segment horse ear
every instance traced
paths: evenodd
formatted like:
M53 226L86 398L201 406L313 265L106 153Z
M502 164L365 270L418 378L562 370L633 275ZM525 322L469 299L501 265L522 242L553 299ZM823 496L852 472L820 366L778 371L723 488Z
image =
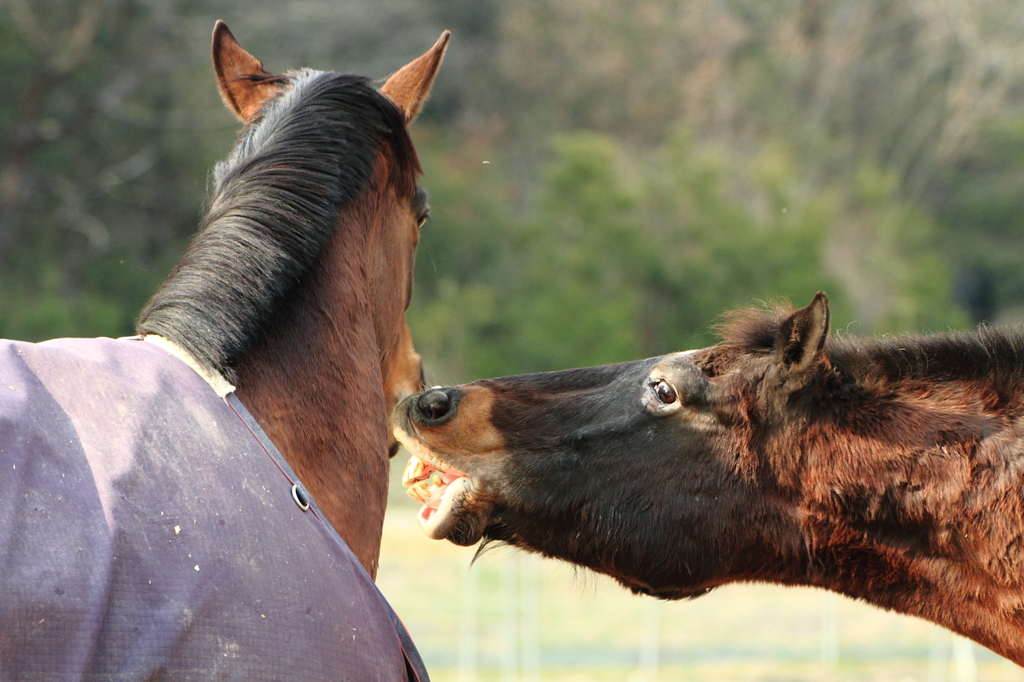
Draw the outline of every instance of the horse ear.
M277 93L279 84L283 82L282 78L271 74L265 70L261 62L242 48L223 21L218 20L214 27L212 43L212 56L219 92L226 106L244 123L251 122L265 101Z
M404 114L407 125L417 116L425 101L444 56L450 37L450 32L445 30L431 49L392 75L381 88L381 92L391 100Z
M810 376L812 371L821 363L824 357L824 346L829 334L830 326L830 311L827 297L824 292L818 292L809 305L795 312L784 321L777 332L774 349L779 382L791 389L802 387Z

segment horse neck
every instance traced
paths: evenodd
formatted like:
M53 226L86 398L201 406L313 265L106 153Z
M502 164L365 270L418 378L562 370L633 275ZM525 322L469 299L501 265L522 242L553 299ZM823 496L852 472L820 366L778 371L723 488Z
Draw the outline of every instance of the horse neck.
M237 366L238 395L288 461L330 523L336 529L372 577L376 573L387 494L389 464L386 413L378 336L367 275L367 228L359 205L343 213L321 259L252 349Z
M1024 507L1020 502L1024 464L1019 455L1024 441L1016 417L1010 413L994 414L985 407L992 399L993 379L890 386L892 396L865 406L864 423L840 426L835 422L811 425L799 438L782 446L801 453L800 492L796 511L808 553L806 576L793 581L828 588L890 609L932 620L981 643L1024 665ZM1000 397L1018 406L1024 394ZM853 413L859 407L851 405L843 409Z

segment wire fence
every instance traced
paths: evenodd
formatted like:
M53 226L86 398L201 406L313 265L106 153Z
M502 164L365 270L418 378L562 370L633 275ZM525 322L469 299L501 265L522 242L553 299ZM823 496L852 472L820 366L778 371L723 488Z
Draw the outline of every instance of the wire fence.
M679 680L775 680L930 682L1024 682L1024 670L986 649L925 621L894 614L825 591L757 585L729 585L695 601L667 602L632 595L607 578L508 548L488 551L471 564L475 550L425 539L416 526L413 507L398 501L388 513L378 582L409 628L436 682L511 682L586 681L665 682Z

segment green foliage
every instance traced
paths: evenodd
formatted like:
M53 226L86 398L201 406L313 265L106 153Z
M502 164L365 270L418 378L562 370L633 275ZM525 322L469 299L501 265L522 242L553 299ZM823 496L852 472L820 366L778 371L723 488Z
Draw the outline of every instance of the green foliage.
M184 55L167 23L172 17L135 0L117 0L105 3L19 3L0 14L0 74L7 97L0 108L0 335L33 340L63 335L120 335L132 333L135 314L167 272L197 223L202 207L205 179L213 162L229 148L235 124L219 106L206 55ZM199 123L195 110L209 107L218 114L215 125Z
M509 203L501 207L500 177L489 175L490 215L440 179L442 196L451 203L439 211L422 246L418 295L409 317L420 348L429 357L441 359L446 380L612 362L714 343L709 327L722 311L741 305L764 305L761 301L788 298L801 305L821 288L830 291L837 320L848 316L847 292L827 271L825 255L830 225L839 211L829 192L806 196L799 191L800 177L790 151L780 142L766 144L748 165L733 162L721 150L702 149L683 131L649 154L631 159L613 137L583 132L556 137L533 210L518 214ZM915 312L932 292L913 290L914 283L944 280L934 272L927 251L903 267L911 274L903 294ZM862 203L874 218L890 209L889 226L908 221L911 212L894 209L888 188L865 185ZM475 218L484 218L492 229L468 224ZM883 243L876 252L885 257L894 247ZM479 172L462 176L463 189L470 177L479 182ZM488 254L486 258L466 258L465 253ZM450 172L429 174L451 180ZM902 246L903 236L889 238Z
M674 324L666 330L675 338L693 337L693 345L705 345L714 341L707 327L722 311L739 306L764 305L760 302L787 299L802 305L822 288L831 291L838 313L843 311L843 293L823 269L822 259L827 227L835 212L833 205L820 197L802 198L796 188L799 179L787 149L780 143L766 144L749 164L738 163L722 150L700 149L687 132L680 132L667 144L657 220L665 226L663 254L677 253L665 265L662 285L671 295ZM667 351L673 339L660 339L661 351Z
M234 0L216 8L271 70L306 63L382 75L422 49L446 26L457 30L431 102L414 128L435 218L423 229L410 322L434 382L610 362L714 343L711 325L724 310L787 298L802 305L820 288L830 295L837 324L869 333L962 327L969 321L951 298L957 273L976 270L992 281L1000 311L1023 305L1021 217L1024 213L1024 119L1002 103L1021 99L1011 62L993 58L1011 36L985 18L1009 16L1010 4L962 5L962 23L984 38L971 44L934 10L900 0L819 0L779 3L645 0L626 4L603 0L585 6L541 0L519 3L309 3L308 13L279 22L277 15ZM204 1L160 9L137 0L104 2L95 33L73 69L53 66L83 4L27 4L52 40L40 42L18 22L0 21L0 81L10 95L0 107L0 334L33 339L62 334L129 334L135 313L172 265L199 218L208 170L229 148L236 125L218 101L209 68L208 31L215 16Z
M554 158L545 170L537 214L525 222L522 244L516 257L520 279L504 307L508 364L521 368L513 371L539 371L563 367L599 364L635 358L641 351L637 336L637 318L642 296L642 231L637 228L637 197L617 172L619 151L613 139L586 133L557 137L553 145Z
M503 270L506 263L503 253L511 242L510 185L501 178L503 162L499 156L490 155L483 146L440 134L430 128L420 127L415 131L417 149L427 177L422 181L429 191L431 218L423 228L417 255L416 282L413 301L407 315L418 348L428 359L429 383L450 382L489 362L480 358L488 351L480 345L492 329L498 291L508 287L513 275Z
M946 181L936 192L937 215L941 226L940 237L945 248L958 270L972 273L991 289L989 303L994 310L1009 310L1018 318L1024 305L1024 278L1020 275L1024 264L1024 116L1015 113L983 127L976 143L963 161L952 168Z
M938 248L936 222L920 206L901 198L894 171L885 172L875 165L863 163L856 173L846 213L855 227L851 230L858 242L847 248L850 263L856 272L856 292L857 308L865 317L863 327L872 332L901 332L911 330L940 330L967 326L967 315L952 303L952 271L947 258Z
M865 162L844 185L807 190L810 183L795 151L778 137L767 138L749 158L705 143L684 128L651 151L629 151L613 137L586 131L555 136L537 194L525 208L517 211L502 162L473 166L444 153L436 137L423 144L436 217L422 240L417 295L409 317L419 347L447 381L620 361L715 343L711 327L722 311L741 306L762 307L777 299L806 304L819 289L828 291L837 323L857 322L857 330L869 332L946 328L966 323L961 312L949 305L950 273L934 243L935 223L917 205L900 198L895 174Z

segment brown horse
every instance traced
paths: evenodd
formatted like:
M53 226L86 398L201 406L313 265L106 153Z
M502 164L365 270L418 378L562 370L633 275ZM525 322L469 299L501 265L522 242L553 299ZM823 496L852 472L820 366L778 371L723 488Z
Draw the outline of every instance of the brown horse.
M398 400L422 386L422 371L404 320L420 226L427 216L426 194L415 183L420 169L406 126L420 110L445 51L448 33L428 52L399 71L379 91L359 76L309 70L271 76L218 22L213 36L213 60L222 97L246 125L228 159L217 166L208 214L182 259L139 317L139 336L125 339L59 339L36 344L0 339L0 558L0 678L92 680L218 679L229 680L333 679L428 681L420 659L404 628L374 584L389 475L389 413Z
M939 623L1024 665L1024 332L1018 329L872 339L830 339L828 299L820 292L806 309L738 312L721 325L722 343L708 348L608 366L486 380L458 387L434 389L409 398L397 409L398 437L414 454L405 479L415 497L426 503L419 518L428 535L468 546L484 537L579 564L611 576L633 591L667 599L694 597L736 580L816 586Z
M232 155L216 169L216 185L208 215L177 268L144 309L136 326L141 336L164 338L184 351L204 373L237 385L237 394L299 475L327 518L372 575L376 573L387 492L389 458L398 448L389 431L388 417L397 401L422 387L422 371L403 317L411 296L413 262L420 229L428 214L425 192L416 185L419 163L405 127L419 112L443 58L449 36L446 31L429 51L394 74L378 92L362 78L308 70L273 76L237 43L225 24L218 21L213 34L213 62L222 99L246 126Z

